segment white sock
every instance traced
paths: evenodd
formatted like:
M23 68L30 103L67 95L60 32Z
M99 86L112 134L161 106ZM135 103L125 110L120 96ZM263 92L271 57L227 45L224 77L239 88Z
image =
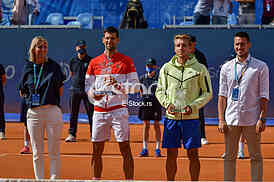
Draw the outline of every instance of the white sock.
M29 141L24 141L24 146L30 147L29 146Z
M156 149L160 149L160 142L158 141L156 141Z
M239 152L243 152L244 150L244 143L243 142L239 142Z
M147 142L145 141L143 141L143 149L147 149Z

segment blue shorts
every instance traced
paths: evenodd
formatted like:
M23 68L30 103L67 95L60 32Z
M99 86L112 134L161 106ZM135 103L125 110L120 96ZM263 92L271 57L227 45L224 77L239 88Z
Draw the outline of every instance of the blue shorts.
M165 118L164 121L164 130L162 144L162 148L181 148L181 143L183 143L185 149L200 148L201 146L200 121L199 119L187 120L174 120Z

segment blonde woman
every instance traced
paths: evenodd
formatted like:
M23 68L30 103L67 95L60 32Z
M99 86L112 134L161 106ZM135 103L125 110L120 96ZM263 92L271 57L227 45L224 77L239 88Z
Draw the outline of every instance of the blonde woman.
M48 151L50 162L50 179L57 179L60 175L60 139L63 125L62 118L62 113L60 107L60 96L62 95L63 87L63 82L65 77L61 70L61 67L54 61L47 57L48 49L48 41L39 35L32 40L29 51L29 60L26 62L20 84L20 90L26 97L26 102L28 106L27 117L27 125L31 141L33 153L33 162L35 177L37 179L44 179L44 134L46 129L48 141Z

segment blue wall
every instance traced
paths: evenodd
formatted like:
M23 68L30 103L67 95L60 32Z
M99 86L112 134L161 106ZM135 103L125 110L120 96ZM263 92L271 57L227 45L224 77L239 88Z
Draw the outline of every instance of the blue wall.
M238 31L243 31L243 29L191 29L177 30L121 30L121 42L119 46L119 51L133 58L139 75L144 73L144 61L149 57L153 57L157 60L159 65L162 65L170 59L173 54L173 38L174 34L184 32L194 34L197 38L197 45L200 50L205 53L208 60L209 68L210 73L214 89L214 99L206 106L206 117L217 117L217 99L219 71L220 65L224 63L225 58L231 54L233 46L233 34ZM85 39L88 44L88 52L93 57L101 54L104 48L101 42L102 31L83 30L71 29L72 30L54 29L0 29L0 37L1 63L6 68L8 80L5 89L6 100L5 111L9 113L19 112L19 102L20 100L17 89L17 84L19 80L27 52L32 38L37 35L41 35L48 39L49 45L49 56L63 65L64 71L68 74L68 68L66 64L73 55L73 47L77 39ZM274 68L273 60L274 56L273 41L274 43L274 29L266 29L262 30L254 29L247 29L250 35L252 43L251 51L252 55L263 60L268 64L270 71L270 86L271 98L273 98L273 80L274 76L272 71ZM68 112L68 89L70 86L70 79L65 84L65 91L62 100L62 107L64 112ZM274 103L272 100L270 103L268 116L274 117Z

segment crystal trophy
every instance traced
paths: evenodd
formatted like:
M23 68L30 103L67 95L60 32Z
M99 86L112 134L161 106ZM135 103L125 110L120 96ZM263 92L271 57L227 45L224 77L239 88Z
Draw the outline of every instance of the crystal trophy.
M173 95L172 99L172 103L175 107L175 113L182 113L186 112L184 110L185 106L184 91L183 92L182 88L178 88L174 87L172 90L173 93L171 94Z

